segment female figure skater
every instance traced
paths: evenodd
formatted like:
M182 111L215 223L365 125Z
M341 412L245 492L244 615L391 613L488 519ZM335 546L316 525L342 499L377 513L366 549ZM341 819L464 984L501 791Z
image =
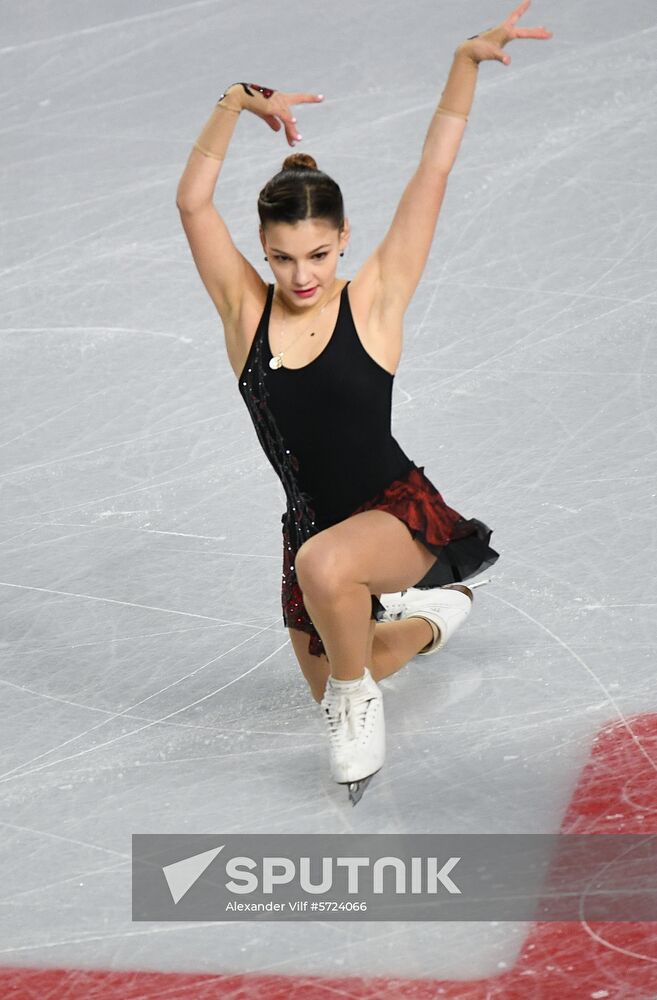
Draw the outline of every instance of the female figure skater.
M471 611L472 589L459 583L492 565L499 556L489 545L491 529L475 518L466 519L448 505L420 467L407 457L390 431L392 384L401 353L403 316L424 269L446 188L473 101L479 62L491 59L510 64L502 46L514 38L551 38L545 28L521 29L514 27L531 2L524 0L500 25L459 43L439 104L430 123L418 166L406 188L385 238L350 281L336 278L338 259L348 246L350 231L338 185L307 154L292 154L259 194L260 240L277 283L266 283L238 250L213 203L214 188L240 112L251 111L277 132L283 127L290 147L300 138L290 106L322 101L322 95L280 92L252 83L233 83L220 99L195 143L178 186L177 204L198 272L223 321L228 357L260 442L284 488L282 605L284 618L299 665L326 720L332 778L347 785L354 804L385 758L383 699L377 681L395 672L418 653L428 654L440 648Z

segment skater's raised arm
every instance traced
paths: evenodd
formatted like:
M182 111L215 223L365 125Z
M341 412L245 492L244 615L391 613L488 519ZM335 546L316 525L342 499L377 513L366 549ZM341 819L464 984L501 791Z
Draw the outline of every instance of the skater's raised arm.
M426 264L447 184L447 179L455 161L471 108L477 81L479 62L486 60L498 60L507 66L511 60L503 51L503 45L515 38L549 39L553 34L542 27L519 29L514 25L529 6L531 0L524 0L500 25L466 40L456 48L448 78L433 116L423 146L420 163L404 191L387 234L372 256L382 296L400 312L404 312L411 299Z
M238 118L243 110L250 111L265 121L273 131L279 131L283 125L288 144L292 146L299 137L290 104L321 101L321 95L277 92L259 85L239 82L231 85L220 98L195 143L178 184L176 202L193 257L202 280L223 320L238 314L244 288L246 266L251 266L234 244L229 232L213 201L215 188Z

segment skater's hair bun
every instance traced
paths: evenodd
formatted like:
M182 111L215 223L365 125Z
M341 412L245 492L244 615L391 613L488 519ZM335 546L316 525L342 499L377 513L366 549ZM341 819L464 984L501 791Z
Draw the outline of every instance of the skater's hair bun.
M303 169L318 170L317 162L311 155L303 152L297 152L286 157L282 166L282 170L295 169Z
M311 155L303 152L295 152L284 159L281 169L267 183L259 193L257 208L263 230L268 223L285 223L292 224L309 219L324 220L340 232L344 227L344 210L342 194L338 185L331 177L319 169L315 160Z

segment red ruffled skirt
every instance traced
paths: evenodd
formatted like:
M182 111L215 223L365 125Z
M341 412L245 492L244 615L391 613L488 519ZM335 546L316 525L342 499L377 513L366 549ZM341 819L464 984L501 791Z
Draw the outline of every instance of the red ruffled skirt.
M413 466L403 478L395 480L376 496L370 499L351 513L355 514L371 509L385 510L400 518L408 527L413 537L419 539L438 558L425 576L413 586L428 588L465 580L487 569L500 557L489 545L492 529L482 522L474 518L467 519L446 504L442 496L424 473L424 467ZM317 657L325 653L323 643L306 610L294 568L295 551L284 514L283 519L283 568L281 593L283 618L286 627L302 630L310 635L309 652ZM380 621L386 610L376 596L372 595L372 619Z

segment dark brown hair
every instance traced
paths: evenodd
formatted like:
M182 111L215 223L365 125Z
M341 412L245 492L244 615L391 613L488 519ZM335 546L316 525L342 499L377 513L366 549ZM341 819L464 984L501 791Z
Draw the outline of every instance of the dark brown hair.
M332 178L319 169L313 157L306 153L299 152L286 156L280 171L271 178L259 193L257 208L261 224L265 228L267 223L286 223L293 224L306 219L323 219L340 231L344 224L344 210L342 194L338 185Z

